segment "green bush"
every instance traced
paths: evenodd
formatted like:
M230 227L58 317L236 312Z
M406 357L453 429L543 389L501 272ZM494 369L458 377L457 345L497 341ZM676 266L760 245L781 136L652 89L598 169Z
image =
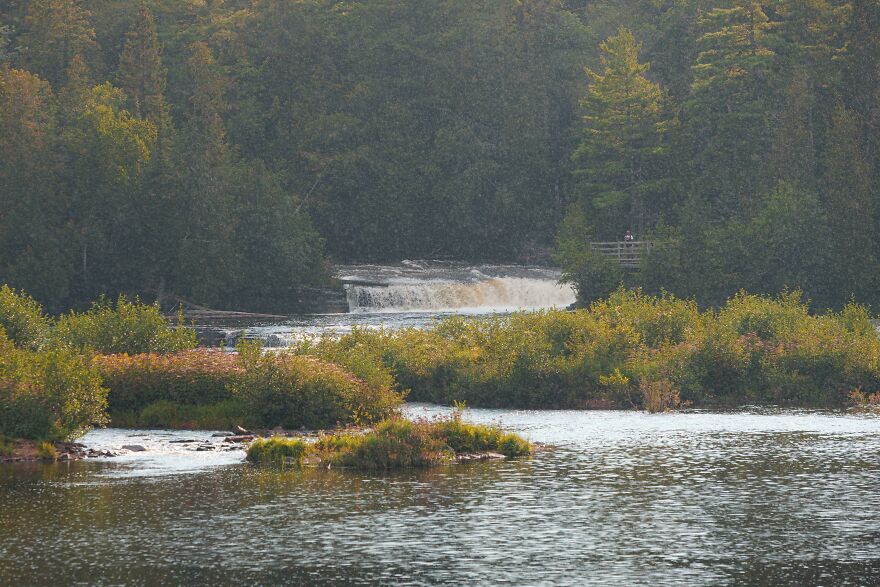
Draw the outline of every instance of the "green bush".
M266 439L259 439L253 442L247 449L247 461L257 464L267 464L283 466L288 465L300 466L309 448L307 443L298 439L274 437Z
M11 438L7 437L4 435L0 434L0 456L11 456L14 451L14 444Z
M57 460L58 455L57 451L55 447L52 443L47 441L43 441L38 444L36 453L38 458L44 460L53 461Z
M371 385L338 366L313 357L282 353L278 354L266 354L246 361L242 374L236 378L231 392L244 403L247 416L246 420L251 426L271 428L278 426L288 429L301 428L324 429L347 423L367 424L378 421L394 412L402 402L401 396L388 387Z
M463 422L461 411L456 411L451 418L432 422L430 426L431 434L443 440L448 447L457 454L464 453L477 453L489 451L496 451L508 457L526 456L531 453L531 447L529 443L517 435L502 431L499 427L467 423Z
M64 349L53 349L39 353L15 348L0 330L0 433L15 438L65 439L83 434L92 426L106 424L106 390L102 387L99 373L91 365L88 358Z
M207 405L233 398L231 387L244 370L236 354L204 349L195 349L170 354L108 355L98 355L94 357L95 364L99 367L109 392L108 398L111 414L122 412L138 412L148 405L160 401L164 401L184 405Z
M624 283L625 275L617 260L606 255L584 248L574 255L564 257L562 282L571 284L576 291L578 306L584 307L593 302L609 295L617 289Z
M50 319L44 315L43 310L39 303L22 291L17 293L5 284L0 287L0 328L4 329L8 338L18 347L33 350L41 348L45 342L51 323Z
M556 310L486 318L450 317L429 330L406 329L392 332L358 332L356 342L345 336L301 350L346 348L364 354L371 365L382 362L411 400L449 404L460 400L476 406L537 408L640 407L662 410L676 405L731 406L752 403L810 406L842 406L855 388L870 393L880 390L880 342L866 308L849 304L840 313L812 316L797 291L772 297L736 294L721 310L700 312L695 302L678 299L670 295L648 296L639 291L618 290L606 299L574 312Z
M120 295L115 304L104 298L95 303L89 311L81 313L71 312L61 317L50 334L53 345L74 349L81 352L86 350L104 354L170 353L194 348L197 343L195 330L184 326L181 313L175 326L162 313L158 304L143 304L137 298L132 302Z
M111 413L113 426L125 428L205 430L229 430L244 421L243 415L245 412L240 400L230 399L211 404L182 404L164 400L160 400L149 404L139 411L115 412Z
M313 357L288 354L263 354L257 342L240 345L238 354L202 349L196 349L169 354L99 355L93 358L109 390L109 408L114 424L151 427L216 428L236 424L259 428L330 428L340 424L375 422L393 413L402 402L402 397L387 386L370 385L338 366Z
M454 455L444 444L424 427L402 418L395 418L380 423L373 432L355 438L360 441L349 446L347 451L340 451L334 459L335 464L361 469L386 470L429 466L451 460ZM340 446L340 442L334 441L335 446Z
M387 336L385 331L354 327L351 333L342 338L330 336L302 340L294 344L288 351L302 355L310 355L340 366L371 386L378 389L382 388L393 389L396 383L393 375L385 363L381 344L376 344L376 340Z

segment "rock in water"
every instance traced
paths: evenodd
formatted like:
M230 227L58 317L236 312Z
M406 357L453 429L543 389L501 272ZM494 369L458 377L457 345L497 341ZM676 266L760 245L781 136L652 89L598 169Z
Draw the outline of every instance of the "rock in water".
M127 450L134 452L139 452L146 451L145 447L141 445L124 445L123 444L122 449Z

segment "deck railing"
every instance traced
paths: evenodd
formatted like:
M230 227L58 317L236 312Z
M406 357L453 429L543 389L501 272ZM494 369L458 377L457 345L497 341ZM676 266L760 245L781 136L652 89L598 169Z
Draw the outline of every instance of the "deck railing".
M602 254L616 259L622 268L635 268L639 266L643 258L649 255L653 247L653 243L649 241L631 241L629 242L591 242L590 245L593 250Z

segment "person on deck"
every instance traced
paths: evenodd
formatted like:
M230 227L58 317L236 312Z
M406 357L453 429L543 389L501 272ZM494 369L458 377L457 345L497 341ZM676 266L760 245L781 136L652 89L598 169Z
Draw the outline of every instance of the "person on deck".
M634 237L630 230L626 230L624 237L624 242L630 243L634 241Z

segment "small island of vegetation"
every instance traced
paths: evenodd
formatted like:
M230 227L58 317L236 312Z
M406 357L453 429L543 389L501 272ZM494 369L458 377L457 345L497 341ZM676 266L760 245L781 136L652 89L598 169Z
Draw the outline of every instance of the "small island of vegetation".
M460 410L456 410L449 419L411 421L398 417L385 420L367 431L344 431L320 437L314 442L293 438L274 437L257 440L248 447L247 460L257 464L290 465L296 466L311 465L345 467L370 470L385 470L432 466L462 460L528 456L532 451L531 444L515 434L503 432L499 427L462 422Z

